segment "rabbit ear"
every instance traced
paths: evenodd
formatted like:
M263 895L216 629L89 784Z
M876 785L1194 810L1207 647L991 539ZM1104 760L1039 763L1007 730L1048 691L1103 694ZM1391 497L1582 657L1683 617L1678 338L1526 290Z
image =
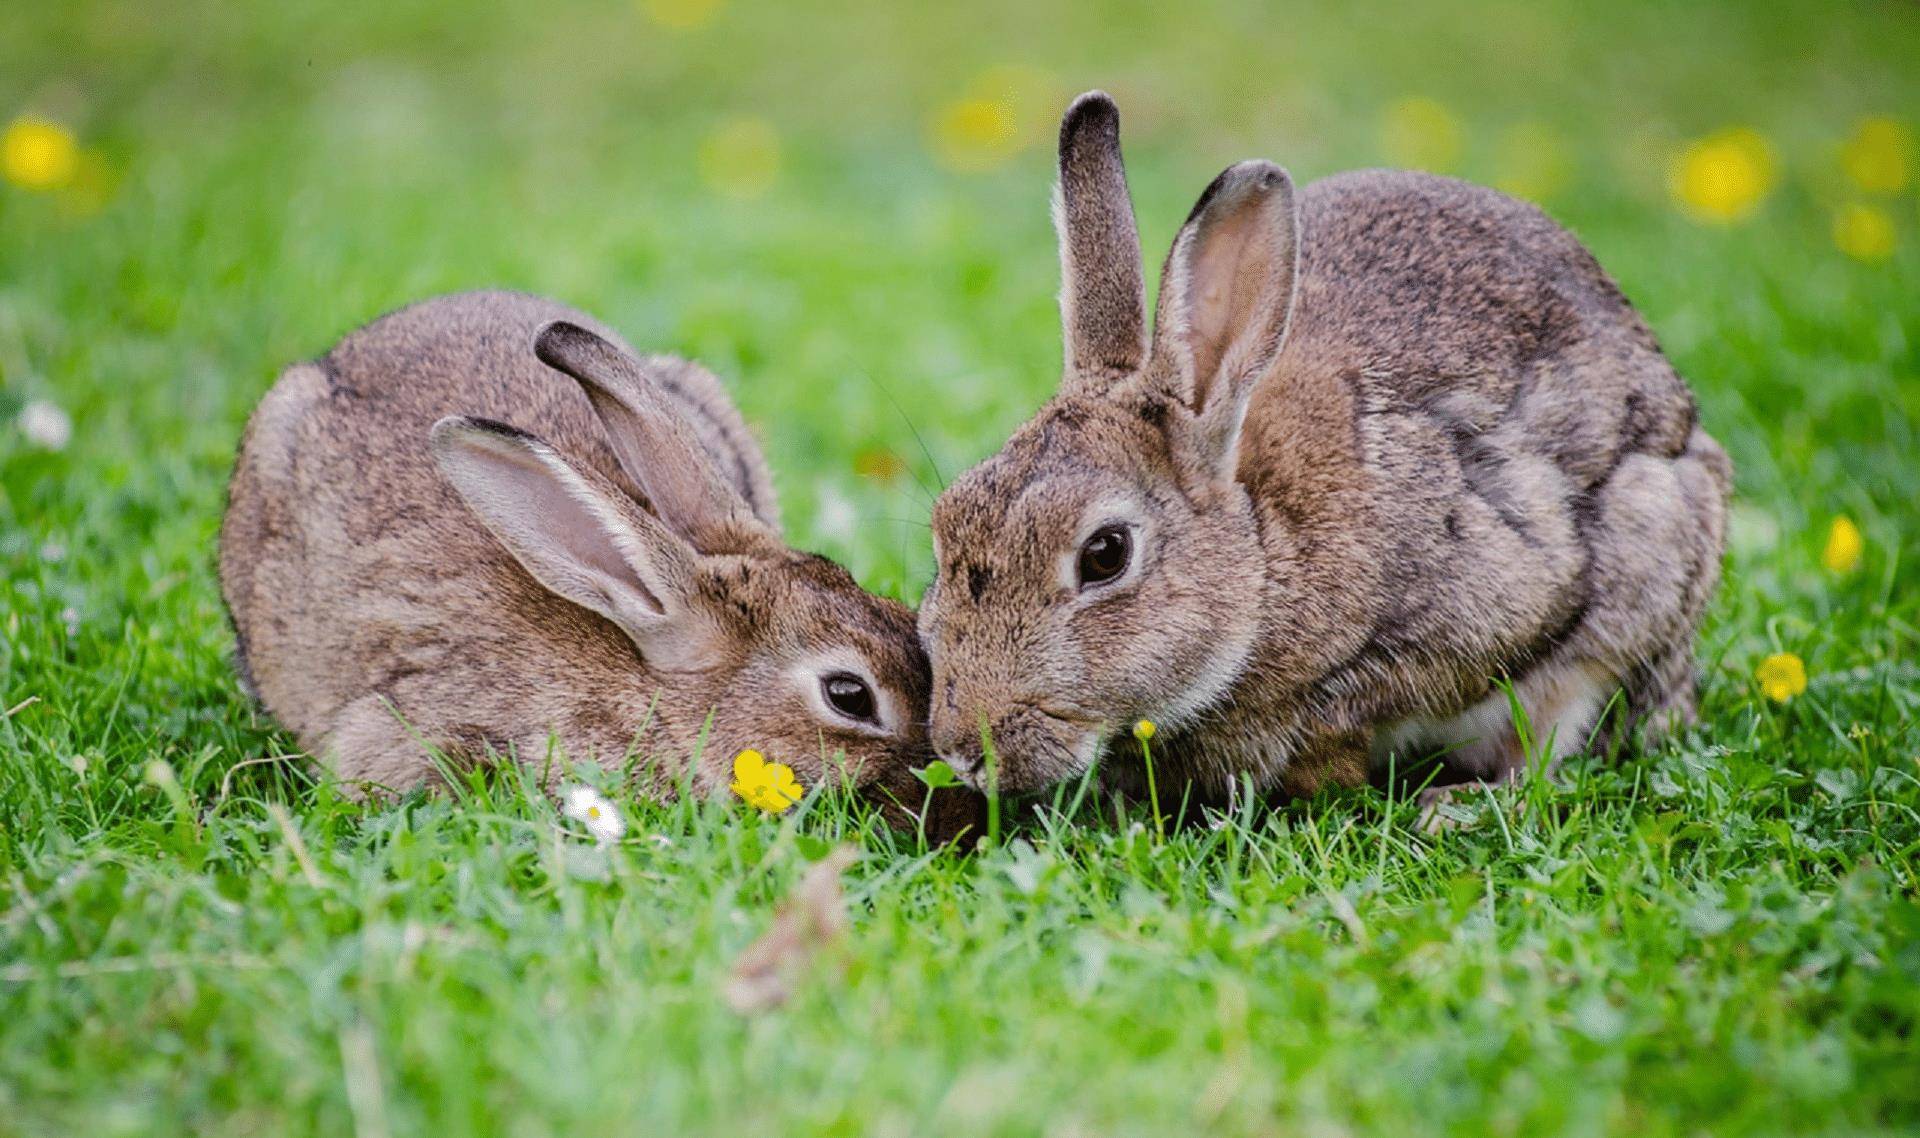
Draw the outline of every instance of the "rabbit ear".
M1062 264L1061 304L1066 356L1063 390L1099 394L1138 372L1146 358L1147 340L1142 256L1121 153L1118 109L1104 92L1092 91L1078 97L1063 116L1059 141L1059 178L1053 208Z
M1228 168L1203 193L1172 245L1163 275L1156 316L1151 381L1194 412L1206 458L1232 466L1241 421L1255 385L1271 368L1284 342L1295 293L1298 261L1298 222L1291 177L1268 161L1247 161Z
M723 652L718 631L695 607L697 552L600 477L581 472L537 438L498 422L458 416L441 419L431 430L431 448L440 471L477 516L530 575L551 592L606 618L628 635L651 666L678 671L711 667Z
M752 509L648 375L641 360L595 333L567 321L553 321L537 331L533 347L540 361L579 380L608 433L612 447L624 470L639 485L659 518L705 553L734 552L778 536Z

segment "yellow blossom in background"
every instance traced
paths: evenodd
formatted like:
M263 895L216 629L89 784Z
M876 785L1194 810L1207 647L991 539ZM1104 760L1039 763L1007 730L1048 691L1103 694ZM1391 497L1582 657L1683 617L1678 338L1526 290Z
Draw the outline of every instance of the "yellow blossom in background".
M985 69L969 83L968 96L997 101L1012 113L1017 144L1022 149L1040 142L1051 143L1056 136L1059 117L1068 100L1068 94L1058 77L1042 69L1025 65L1000 65Z
M1783 703L1805 692L1807 685L1807 675L1804 663L1796 654L1780 653L1766 657L1757 668L1755 675L1765 696L1774 702Z
M746 200L762 197L778 182L781 166L780 140L775 128L765 119L749 116L739 116L721 123L703 141L699 150L698 167L707 184L726 196Z
M34 116L21 116L10 123L0 141L0 175L13 184L30 190L47 191L58 189L72 180L79 165L80 150L73 134L60 124Z
M1133 733L1136 738L1144 742L1152 739L1157 732L1157 725L1150 719L1141 719L1134 724Z
M961 172L979 172L999 166L1038 141L1049 137L1066 96L1057 78L1041 69L1023 65L999 65L983 70L970 80L961 96L938 107L927 119L926 139L929 150L944 167Z
M1380 132L1381 147L1389 162L1396 166L1444 173L1453 168L1462 150L1464 131L1457 117L1446 106L1431 98L1418 96L1403 99L1389 106L1383 114Z
M741 798L761 810L776 814L784 812L800 800L804 791L790 767L776 762L768 762L759 751L748 749L740 752L734 759L732 791Z
M1776 163L1772 146L1760 132L1744 127L1727 129L1691 143L1673 161L1669 170L1668 188L1675 201L1694 219L1710 223L1725 224L1751 217L1772 190L1776 179Z
M1495 157L1495 186L1510 195L1538 202L1546 200L1564 187L1568 179L1569 163L1566 149L1553 130L1541 122L1525 122L1510 127L1500 136Z
M936 159L947 168L961 172L978 172L1001 165L1019 151L1018 122L1010 105L1003 101L987 98L963 98L946 104L937 110L928 124L928 144Z
M1881 209L1860 203L1848 203L1835 212L1831 233L1836 246L1848 256L1866 262L1884 261L1891 256L1896 244L1896 233L1893 219Z
M884 447L869 447L857 452L853 462L853 469L857 475L891 481L909 472L909 466L896 452Z
M1857 525L1848 517L1840 516L1833 519L1822 555L1822 563L1829 572L1843 576L1853 573L1860 565L1864 552L1864 539Z
M678 31L694 30L710 23L722 6L722 0L641 0L641 7L650 20L658 25Z
M1860 121L1841 150L1841 164L1848 177L1864 192L1882 194L1899 193L1906 186L1910 173L1914 148L1913 134L1904 124L1887 117L1870 117Z

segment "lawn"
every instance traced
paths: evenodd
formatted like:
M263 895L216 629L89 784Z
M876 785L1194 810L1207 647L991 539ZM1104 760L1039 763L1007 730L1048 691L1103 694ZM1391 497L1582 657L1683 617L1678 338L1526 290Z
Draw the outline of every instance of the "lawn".
M0 1134L1596 1134L1920 1134L1920 152L1920 10L1908 4L1457 3L1266 13L1251 5L749 5L742 0L368 5L46 0L0 14L0 457ZM1057 264L1046 208L1054 117L1072 91L1100 85L1117 95L1150 260L1220 166L1258 154L1307 179L1360 164L1421 164L1532 195L1587 241L1649 318L1739 469L1727 575L1701 646L1701 724L1649 753L1575 759L1556 777L1471 803L1459 827L1429 835L1406 803L1367 789L1158 832L1148 810L1075 795L1007 805L999 841L973 853L927 849L829 796L775 818L735 801L623 804L627 838L602 848L512 777L368 808L315 781L237 688L212 565L225 476L244 417L278 370L384 310L441 291L504 284L589 308L644 347L696 356L724 375L767 444L795 543L843 560L868 587L914 600L932 572L925 520L939 483L995 449L1058 379ZM730 969L832 842L859 851L844 878L850 927L774 1010L741 1015L723 998ZM1770 700L1755 671L1777 653L1804 661L1806 689Z

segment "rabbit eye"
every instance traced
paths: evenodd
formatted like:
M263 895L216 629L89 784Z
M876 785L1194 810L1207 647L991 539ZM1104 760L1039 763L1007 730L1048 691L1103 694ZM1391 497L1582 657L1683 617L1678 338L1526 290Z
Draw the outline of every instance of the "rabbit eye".
M1082 587L1112 580L1122 574L1127 567L1130 556L1130 535L1125 527L1116 525L1102 528L1089 537L1082 547L1078 558L1078 572Z
M876 722L876 702L872 691L865 681L849 673L826 674L821 680L822 693L827 702L838 712L852 719L867 722Z

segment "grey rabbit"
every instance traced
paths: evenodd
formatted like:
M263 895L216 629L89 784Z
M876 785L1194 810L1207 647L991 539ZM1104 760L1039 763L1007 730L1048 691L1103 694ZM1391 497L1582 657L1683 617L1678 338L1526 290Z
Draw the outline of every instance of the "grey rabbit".
M648 790L671 793L691 753L703 756L690 781L701 792L728 785L734 754L752 748L792 766L805 786L844 776L884 800L917 809L924 797L910 771L930 760L924 731L928 668L907 607L863 592L841 566L785 545L765 459L716 377L683 359L639 355L591 318L541 297L505 292L478 292L418 302L352 333L319 360L288 368L252 415L235 465L220 546L220 580L237 635L242 671L266 708L333 774L353 785L406 791L435 777L429 747L465 763L512 754L550 770L550 739L573 761L608 764L667 755Z
M933 509L937 573L918 620L933 665L932 743L968 780L985 786L983 735L992 739L1000 788L1027 791L1082 774L1112 742L1123 752L1101 770L1122 788L1141 782L1133 721L1156 720L1158 778L1212 797L1246 774L1257 788L1306 795L1325 784L1353 785L1444 750L1442 780L1509 780L1524 763L1503 680L1554 759L1583 747L1615 693L1624 693L1625 719L1663 729L1695 714L1694 638L1719 575L1732 468L1649 330L1590 252L1533 206L1464 182L1409 171L1352 171L1296 189L1282 168L1257 160L1229 167L1202 194L1167 255L1152 331L1114 104L1097 91L1074 101L1061 124L1056 215L1063 272L1064 375L1058 393L995 454L952 483Z

